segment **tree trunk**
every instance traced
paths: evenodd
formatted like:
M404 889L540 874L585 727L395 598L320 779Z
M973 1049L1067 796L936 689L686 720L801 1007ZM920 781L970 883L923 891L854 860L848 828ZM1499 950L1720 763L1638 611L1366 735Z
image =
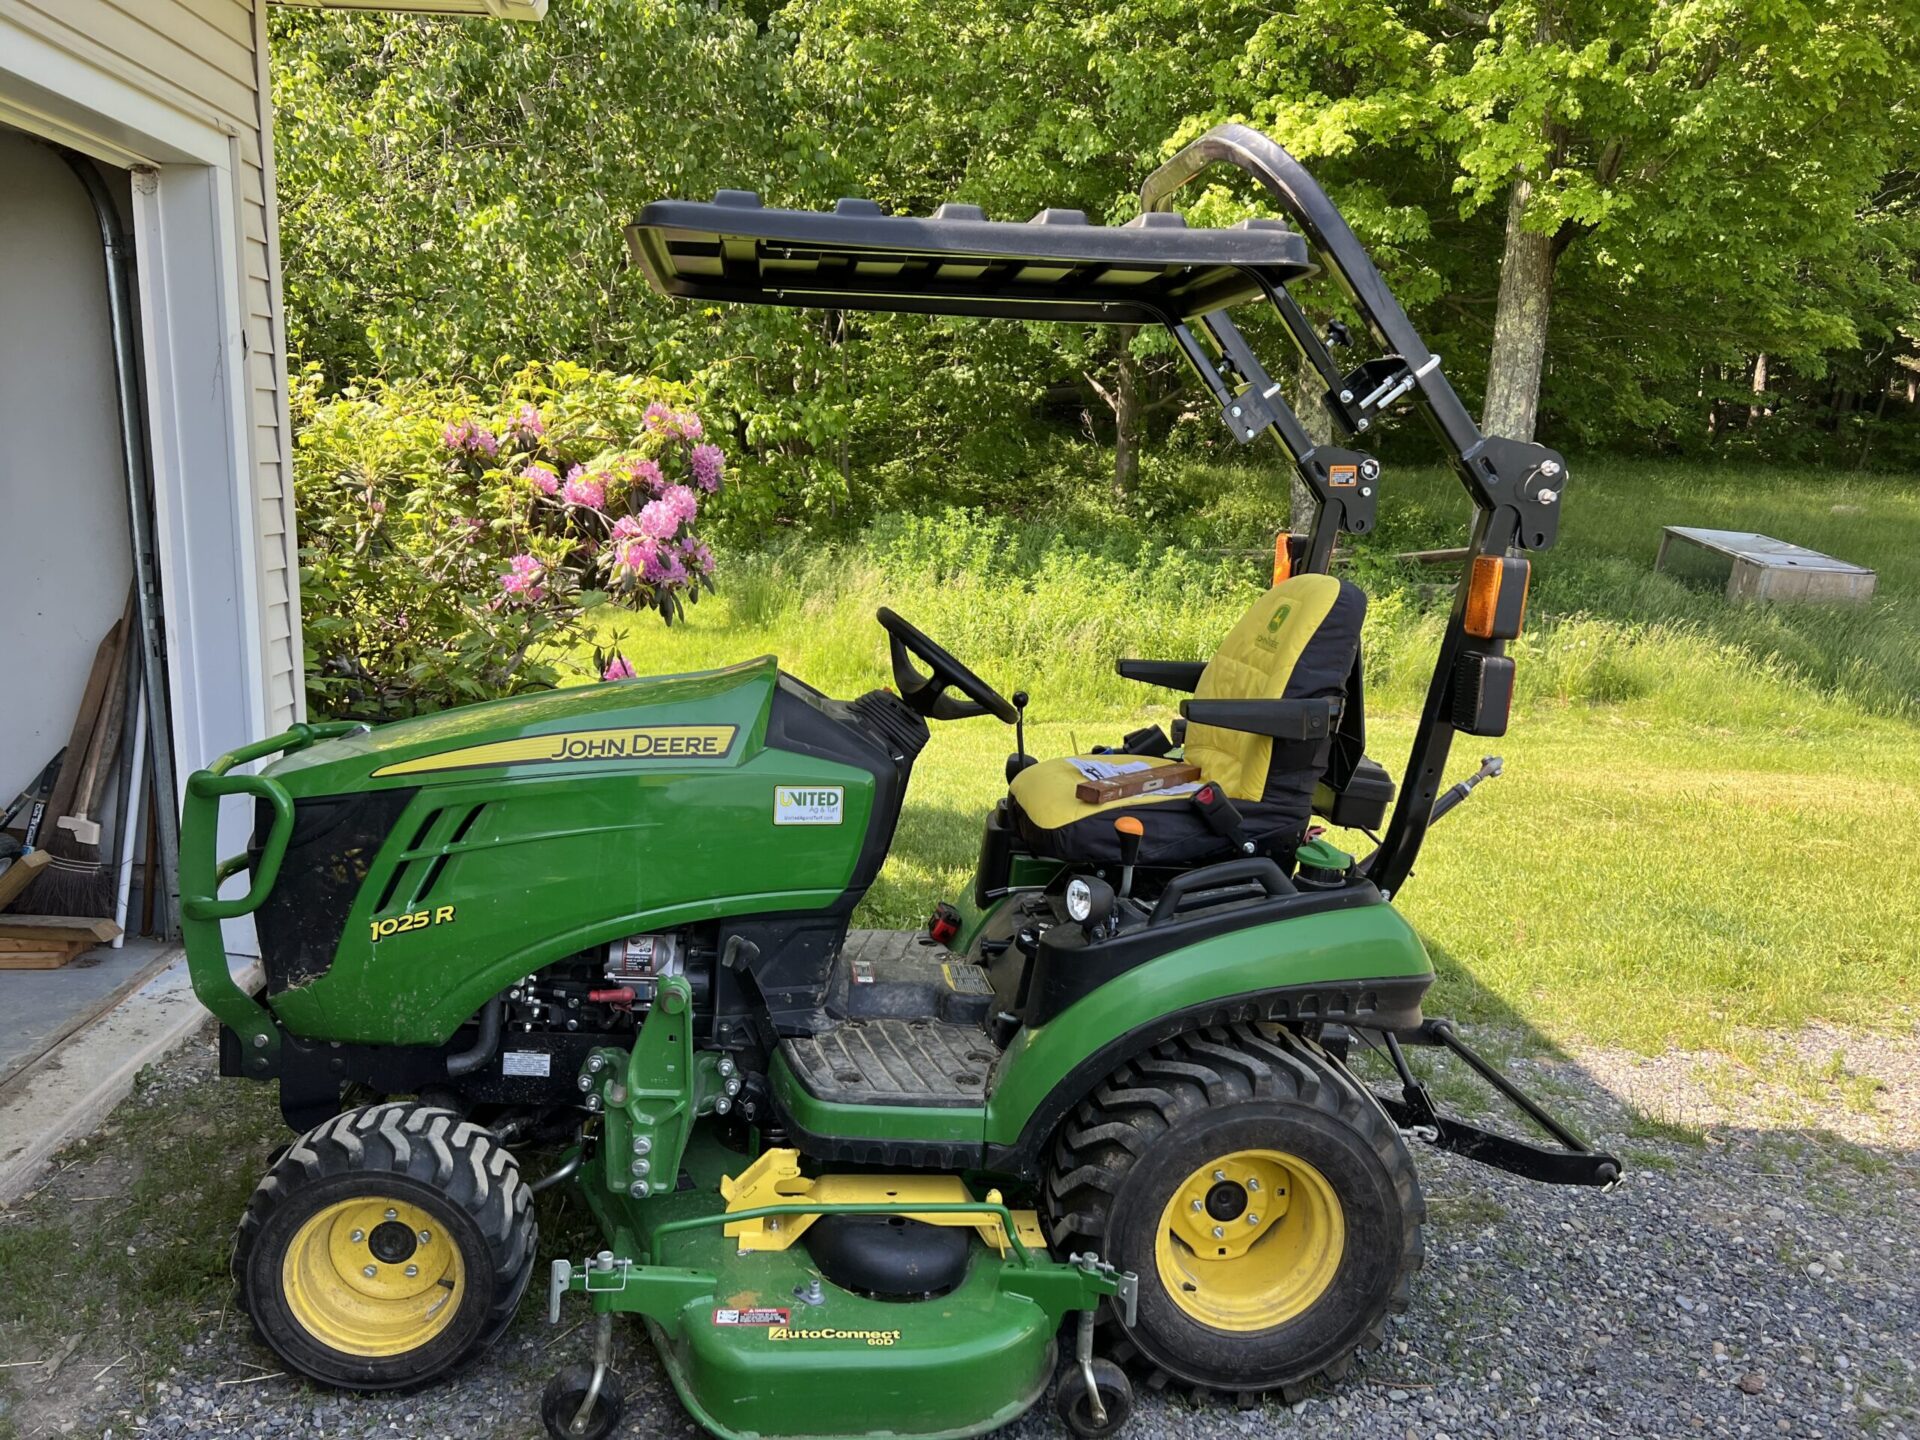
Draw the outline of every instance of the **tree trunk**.
M1482 428L1492 434L1523 441L1532 440L1536 424L1547 337L1555 258L1552 235L1525 229L1523 222L1532 191L1532 181L1524 171L1516 174L1510 197Z
M1764 351L1757 356L1752 372L1751 391L1754 399L1748 410L1749 428L1758 423L1765 413L1765 397L1769 381L1768 356Z
M1295 378L1296 412L1303 428L1315 447L1331 443L1333 425L1322 399L1325 382L1313 364L1302 354L1298 359ZM1313 496L1296 468L1291 477L1289 529L1294 533L1305 533L1311 524L1316 510Z
M1125 332L1119 352L1117 371L1111 401L1115 425L1114 484L1116 495L1126 497L1134 491L1139 469L1139 431L1142 407L1139 363L1130 350L1130 330Z

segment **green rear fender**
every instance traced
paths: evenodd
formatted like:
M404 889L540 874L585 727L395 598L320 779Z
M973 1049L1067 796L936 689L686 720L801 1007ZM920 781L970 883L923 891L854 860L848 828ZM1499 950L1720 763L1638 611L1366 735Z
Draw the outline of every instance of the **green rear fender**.
M1170 1018L1292 987L1355 981L1432 980L1432 964L1417 934L1392 906L1384 903L1287 919L1207 939L1139 966L1080 999L1047 1024L1019 1031L1001 1061L985 1113L984 1140L989 1147L1009 1147L1040 1138L1026 1134L1038 1115L1046 1127L1130 1055L1162 1038Z

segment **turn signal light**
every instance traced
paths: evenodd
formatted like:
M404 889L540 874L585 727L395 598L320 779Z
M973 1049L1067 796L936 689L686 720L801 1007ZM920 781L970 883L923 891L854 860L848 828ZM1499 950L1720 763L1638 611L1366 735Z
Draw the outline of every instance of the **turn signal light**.
M1530 563L1526 558L1482 555L1473 559L1465 619L1465 633L1481 639L1504 640L1517 638L1522 629L1530 580Z

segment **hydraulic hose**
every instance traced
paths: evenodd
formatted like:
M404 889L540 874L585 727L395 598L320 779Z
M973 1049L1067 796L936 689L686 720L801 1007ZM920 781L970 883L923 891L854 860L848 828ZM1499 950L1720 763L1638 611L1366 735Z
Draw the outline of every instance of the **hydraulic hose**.
M491 1060L499 1047L503 1028L503 1000L496 995L481 1009L478 1035L473 1046L466 1050L449 1055L446 1061L447 1074L451 1078L458 1078L472 1073Z

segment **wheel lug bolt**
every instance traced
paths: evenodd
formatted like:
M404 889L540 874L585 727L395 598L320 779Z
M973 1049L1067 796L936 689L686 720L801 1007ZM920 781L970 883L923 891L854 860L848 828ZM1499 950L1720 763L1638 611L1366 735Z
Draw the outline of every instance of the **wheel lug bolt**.
M1246 1188L1250 1191L1257 1192L1262 1188L1257 1177L1253 1177L1248 1180Z
M354 1243L361 1243L364 1239L364 1231L356 1229L351 1232L350 1240Z
M1217 1182L1224 1183L1227 1179L1227 1175L1223 1169L1216 1169L1213 1173L1213 1179Z
M419 1273L419 1267L414 1264L410 1264L405 1267L405 1273L407 1277L412 1278L417 1277Z
M377 1277L377 1267L373 1265L368 1265L364 1267L362 1272L365 1277L371 1279Z
M1259 1215L1250 1212L1246 1217L1246 1221L1249 1226L1255 1226L1259 1224Z
M1202 1201L1196 1199L1191 1202L1191 1209L1196 1213L1200 1212L1203 1208Z
M389 1221L397 1219L397 1210L393 1208L389 1208L385 1211L384 1218Z
M1220 1226L1214 1226L1212 1232L1215 1239L1224 1238L1224 1229Z
M418 1240L421 1245L425 1245L431 1242L431 1233L426 1230L421 1230L418 1235Z

